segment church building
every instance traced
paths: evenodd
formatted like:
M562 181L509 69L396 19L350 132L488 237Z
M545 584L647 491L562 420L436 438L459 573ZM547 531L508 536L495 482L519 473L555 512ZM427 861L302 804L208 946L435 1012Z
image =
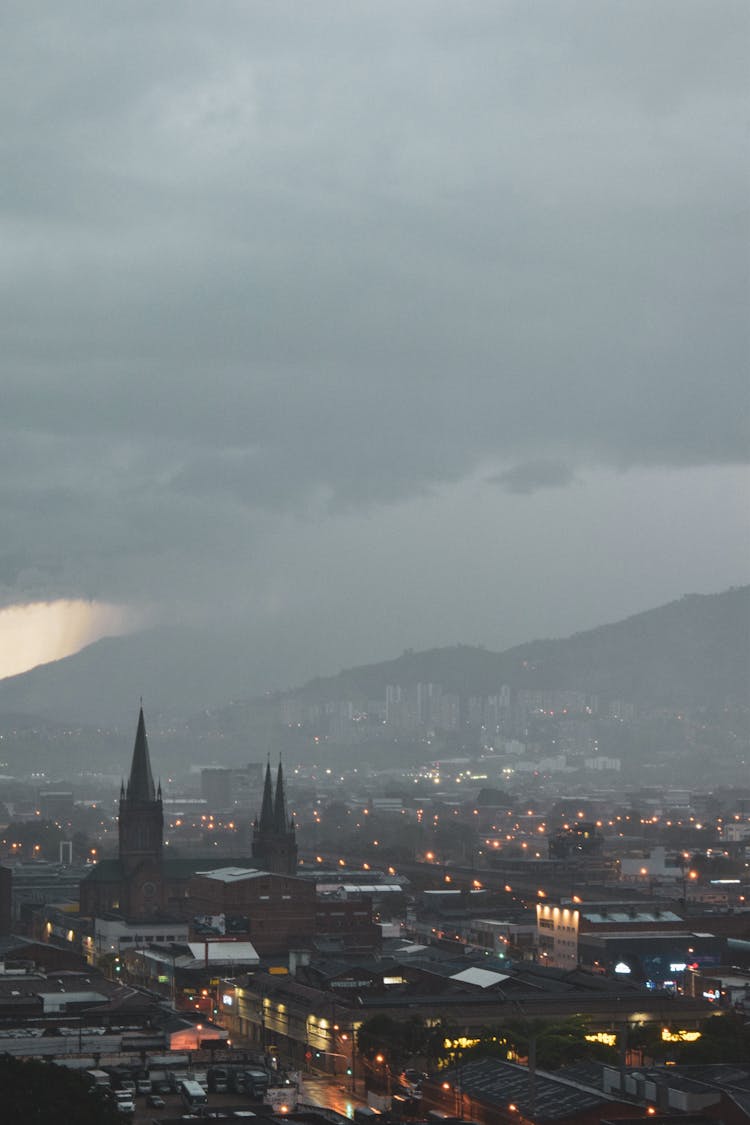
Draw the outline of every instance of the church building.
M278 766L275 793L273 789L270 762L267 762L262 805L260 816L253 825L252 859L254 864L264 870L275 874L294 875L297 869L298 855L294 822L287 812L283 774L281 761Z
M189 889L190 881L195 873L229 865L260 868L273 874L296 875L297 851L294 823L287 813L283 772L279 764L274 792L269 762L266 772L261 813L254 825L251 862L245 858L207 857L166 858L163 852L164 822L161 786L154 783L144 717L142 707L139 716L129 778L120 790L117 859L102 859L80 883L80 914L91 917L115 914L134 922L171 918L189 918L193 912Z

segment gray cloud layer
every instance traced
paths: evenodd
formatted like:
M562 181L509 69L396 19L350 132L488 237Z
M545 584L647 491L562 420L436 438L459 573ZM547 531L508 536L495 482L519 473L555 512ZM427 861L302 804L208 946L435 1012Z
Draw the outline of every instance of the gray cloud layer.
M192 596L236 578L276 519L313 521L431 494L486 467L513 493L569 483L579 468L725 465L746 459L748 253L746 72L749 10L743 2L596 3L184 4L9 4L3 37L2 327L4 342L0 436L0 512L13 531L0 551L3 601L58 594L130 599Z

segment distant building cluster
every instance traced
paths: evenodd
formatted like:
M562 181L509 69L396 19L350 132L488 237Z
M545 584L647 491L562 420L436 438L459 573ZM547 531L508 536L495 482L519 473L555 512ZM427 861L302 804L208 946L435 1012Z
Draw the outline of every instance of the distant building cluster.
M627 722L635 718L634 704L615 699L600 706L599 696L573 691L513 691L508 684L502 684L494 694L465 696L444 689L440 683L406 684L388 684L384 699L362 701L344 700L311 703L293 694L280 702L280 719L287 726L304 724L322 729L329 740L339 742L368 736L372 727L387 726L391 731L404 735L442 731L456 731L468 726L485 732L489 745L498 736L524 729L533 718L589 717L596 715Z

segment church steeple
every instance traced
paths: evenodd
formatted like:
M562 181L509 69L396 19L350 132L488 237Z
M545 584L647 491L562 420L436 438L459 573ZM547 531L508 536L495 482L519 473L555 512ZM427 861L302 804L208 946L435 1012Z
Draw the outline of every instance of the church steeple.
M279 874L295 875L297 867L297 848L294 825L287 812L283 770L280 761L277 772L275 794L269 760L266 768L261 813L254 825L252 849L253 860L262 869Z
M269 758L266 769L262 804L260 818L258 826L260 831L266 833L274 831L274 802L271 770Z
M287 832L289 827L283 777L283 773L281 761L279 761L276 784L274 806L274 830L278 833L283 833Z
M121 787L118 828L119 842L119 857L123 881L119 910L131 917L153 915L160 909L161 861L163 842L163 804L160 784L158 792L153 780L143 709L141 705L139 715L130 773L126 786Z
M150 758L143 709L142 705L140 709L129 780L127 786L127 798L132 801L147 802L152 802L157 799L150 762Z

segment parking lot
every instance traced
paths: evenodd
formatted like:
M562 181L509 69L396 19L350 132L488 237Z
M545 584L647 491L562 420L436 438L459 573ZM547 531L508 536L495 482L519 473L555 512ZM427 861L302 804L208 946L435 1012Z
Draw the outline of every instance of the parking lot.
M161 1095L165 1104L163 1108L156 1108L148 1105L146 1096L138 1095L135 1099L136 1110L133 1117L123 1115L123 1120L141 1124L192 1115L193 1121L198 1113L201 1118L210 1120L212 1111L221 1111L225 1114L232 1112L241 1120L243 1116L258 1115L262 1112L262 1103L257 1101L253 1102L235 1093L218 1094L210 1092L207 1096L207 1105L193 1110L186 1107L180 1094L175 1093Z

